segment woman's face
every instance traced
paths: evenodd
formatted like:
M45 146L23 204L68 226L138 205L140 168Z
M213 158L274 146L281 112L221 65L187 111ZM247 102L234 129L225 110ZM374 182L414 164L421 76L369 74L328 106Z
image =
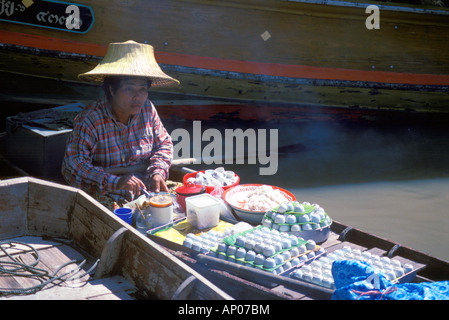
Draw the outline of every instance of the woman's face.
M143 105L148 97L148 83L146 79L132 78L128 79L121 80L120 84L118 88L114 93L111 87L111 102L112 108L118 120L124 123L127 123L130 116L137 114L140 112Z

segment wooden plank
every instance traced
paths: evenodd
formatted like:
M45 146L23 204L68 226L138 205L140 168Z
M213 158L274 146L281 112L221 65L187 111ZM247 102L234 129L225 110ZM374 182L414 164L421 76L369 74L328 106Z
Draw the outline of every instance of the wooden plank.
M134 229L124 236L122 251L122 255L119 266L120 271L128 279L132 278L132 282L138 289L140 293L149 296L156 295L162 299L171 299L175 291L186 279L192 275L199 280L197 283L197 289L190 298L195 299L232 299L229 295L225 293L205 278L200 274L189 267L160 246Z
M77 287L69 287L65 286L61 287L54 287L50 289L45 289L36 293L31 295L10 297L7 300L73 300L100 299L104 295L103 299L125 299L130 300L131 298L127 292L134 292L134 287L121 277L113 277L85 283L84 285Z
M28 206L28 178L20 178L16 179L12 179L3 181L0 181L0 239L3 239L17 236L21 236L26 233L26 221Z
M73 206L78 190L74 188L38 179L30 178L29 185L29 190L28 227L29 234L45 234L54 236L67 237L69 226L69 216Z
M37 250L62 245L60 242L42 239L42 237L34 236L23 236L21 237L10 238L0 241L1 245L2 244L9 254L13 255L18 253L27 252L33 251L33 248ZM4 258L6 254L2 251L0 251L0 258Z
M120 255L122 244L122 240L124 235L129 229L122 227L113 234L108 240L102 252L99 265L97 267L95 274L95 278L101 278L109 274L113 271L117 264Z
M70 233L69 237L75 241L77 245L94 257L100 257L103 249L107 242L114 232L122 227L127 227L126 223L122 220L116 217L106 208L84 192L79 191L72 211L70 223Z

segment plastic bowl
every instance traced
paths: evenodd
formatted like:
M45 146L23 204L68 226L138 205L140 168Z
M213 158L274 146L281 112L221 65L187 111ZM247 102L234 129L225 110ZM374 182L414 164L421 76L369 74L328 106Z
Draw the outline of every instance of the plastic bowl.
M183 181L184 185L187 185L187 180L190 178L195 178L198 173L205 173L206 170L200 170L202 171L198 171L191 173L187 174L183 177ZM238 175L236 173L235 176L237 179L235 183L231 185L227 186L222 186L223 190L226 190L235 186L239 185L240 181L240 179ZM205 186L206 190L206 192L210 194L214 189L216 187L212 186Z

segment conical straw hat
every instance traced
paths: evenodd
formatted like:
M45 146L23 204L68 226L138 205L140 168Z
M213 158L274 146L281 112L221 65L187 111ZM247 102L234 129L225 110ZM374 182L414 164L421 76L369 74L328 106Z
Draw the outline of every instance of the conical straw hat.
M144 77L152 80L151 87L159 88L179 85L179 81L165 74L161 69L155 59L154 54L154 49L151 45L138 43L132 40L124 42L110 43L106 54L101 62L92 70L86 73L80 74L78 77L82 80L101 84L107 76L125 76Z

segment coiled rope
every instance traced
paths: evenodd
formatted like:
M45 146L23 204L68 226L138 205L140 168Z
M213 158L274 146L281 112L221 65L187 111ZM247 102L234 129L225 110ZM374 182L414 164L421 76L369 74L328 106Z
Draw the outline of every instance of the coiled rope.
M76 264L77 260L72 260L59 266L51 275L49 271L36 267L40 260L39 252L31 245L20 241L0 241L0 250L11 260L0 260L0 275L19 277L32 278L42 282L38 284L27 288L0 288L0 295L25 295L35 293L49 284L59 285L64 282L66 283L76 279L80 279L91 272L97 265L99 261L98 259L90 269L81 274L82 266L86 263L86 259L69 271L59 275L58 274L62 269L72 264ZM27 265L16 253L16 257L14 257L6 250L11 249L17 249L17 245L24 246L31 250L31 255L36 259ZM20 249L29 254L30 252Z

